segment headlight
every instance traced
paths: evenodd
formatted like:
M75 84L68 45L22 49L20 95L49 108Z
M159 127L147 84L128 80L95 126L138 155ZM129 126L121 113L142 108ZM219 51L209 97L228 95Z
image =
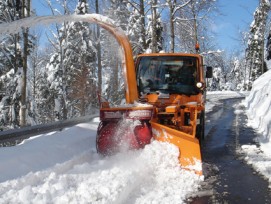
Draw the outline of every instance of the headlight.
M198 87L196 88L203 88L203 83L201 82L197 82L196 86Z

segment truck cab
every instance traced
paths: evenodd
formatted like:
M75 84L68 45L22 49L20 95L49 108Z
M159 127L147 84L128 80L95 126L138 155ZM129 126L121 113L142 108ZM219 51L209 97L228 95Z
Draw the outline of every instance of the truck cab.
M202 56L198 55L175 53L167 53L159 54L147 54L139 55L136 61L136 73L137 83L139 98L144 98L145 95L154 93L167 95L172 94L178 94L188 96L194 95L195 96L203 92L205 84L202 60Z

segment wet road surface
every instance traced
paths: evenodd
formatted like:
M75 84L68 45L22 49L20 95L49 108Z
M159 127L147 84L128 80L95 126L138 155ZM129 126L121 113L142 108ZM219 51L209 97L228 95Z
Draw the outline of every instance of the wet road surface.
M238 106L242 99L227 99L218 107L213 111L206 115L206 134L202 149L203 164L205 179L202 190L198 193L202 195L188 201L188 203L196 204L209 203L218 203L243 204L251 203L260 204L271 203L271 192L268 188L268 182L260 175L252 169L253 168L244 162L243 157L238 151L241 145L248 144L256 144L252 139L258 136L252 128L246 126L246 117L244 111L240 111L243 107ZM239 108L239 112L235 110Z

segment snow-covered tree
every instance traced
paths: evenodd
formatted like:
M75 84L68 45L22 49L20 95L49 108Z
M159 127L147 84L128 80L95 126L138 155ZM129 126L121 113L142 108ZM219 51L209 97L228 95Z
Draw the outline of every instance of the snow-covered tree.
M236 53L229 59L228 59L230 66L231 70L228 74L228 78L229 90L240 91L240 90L244 90L245 71L243 68L245 67L244 61L242 57L239 57Z
M269 23L269 31L266 44L266 48L267 54L266 59L269 60L271 59L271 23Z
M147 48L146 37L146 25L145 12L146 8L144 2L144 0L139 0L139 2L131 1L130 0L128 6L130 6L130 15L128 25L128 35L131 42L134 54L135 55L140 54L145 52Z
M163 36L162 34L163 30L163 26L160 13L160 9L158 5L158 1L156 0L149 0L148 3L149 5L150 3L150 15L147 15L148 20L147 29L147 37L146 42L149 49L154 53L161 51L163 48Z
M271 26L269 26L270 28L269 29L269 33L267 39L266 47L267 53L266 59L269 60L271 59Z
M110 0L111 3L109 9L109 13L108 13L111 18L115 21L115 23L125 31L127 31L127 28L129 16L129 11L127 7L127 2L124 0Z
M113 36L106 31L102 29L101 40L102 38L101 45L103 49L102 53L103 59L103 70L104 78L103 85L104 89L102 92L103 96L109 101L114 104L119 104L124 97L125 92L124 89L124 83L122 65L122 59L120 53L120 49L119 45ZM120 27L127 33L129 15L129 11L127 6L127 2L123 0L110 0L110 5L107 11L105 11L106 15L113 19L116 25Z
M101 52L102 54L101 41L101 30L99 25L95 25L96 29L96 31L94 28L94 32L95 40L94 45L97 51L97 73L98 79L97 84L98 94L101 95L102 89L103 78L102 75L102 59ZM98 0L95 0L95 12L98 14L100 14L100 5Z
M22 28L23 50L23 58L22 75L21 89L20 104L20 109L19 113L20 119L20 126L24 126L27 125L27 105L28 101L27 96L27 81L28 61L28 57L30 54L32 45L31 44L30 36L28 28ZM30 0L23 0L20 9L19 8L21 18L25 18L30 17L31 13L30 6Z
M163 7L160 1L154 0L128 0L130 12L130 15L128 27L128 34L132 44L135 55L146 52L158 52L162 50L164 45L163 44L163 25L164 25L162 21L161 14Z
M55 93L51 92L50 88L50 84L49 84L47 79L48 77L48 72L45 68L45 65L40 67L44 67L44 69L40 70L38 75L36 79L36 86L37 92L35 93L35 97L34 99L35 103L32 107L36 109L38 109L33 111L33 112L37 113L35 120L35 122L39 124L41 123L42 124L54 121L55 119L55 113L54 111L55 105L54 101Z
M170 52L174 52L175 48L175 31L176 21L177 19L175 18L176 12L182 9L190 3L190 0L181 1L173 0L166 0L166 7L168 7L169 13L169 23L170 47Z
M210 39L210 29L208 29L211 22L211 16L217 9L216 5L218 1L214 0L207 1L205 0L191 0L187 5L180 9L175 13L175 23L176 21L175 32L176 38L178 39L178 43L176 44L178 49L184 52L189 52L193 53L196 52L195 46L198 42L201 47L201 52L206 52L210 50L210 47L207 47L207 44L214 39Z
M71 22L69 23L63 23L59 30L57 42L59 43L58 48L52 56L50 62L47 66L49 73L48 79L50 83L50 88L54 95L56 119L67 119L81 114L82 112L77 110L75 108L86 96L81 95L81 98L74 98L74 92L79 88L75 85L75 81L80 79L75 77L86 68L88 71L86 82L91 86L96 87L96 74L95 70L96 50L92 43L92 35L88 23L80 22ZM88 5L85 0L80 0L76 8L76 14L83 15L88 12ZM88 97L95 98L97 94L95 90ZM89 100L86 106L93 105Z
M266 26L268 13L270 9L270 4L269 0L260 0L259 6L257 7L255 12L254 13L254 19L250 26L250 34L248 42L248 46L246 52L246 56L247 64L249 72L249 80L248 89L251 89L252 82L254 81L262 74L266 71L266 67L264 61L264 46L265 32L265 28Z
M5 107L9 106L11 111L9 111L9 115L13 117L4 117L5 119L9 118L9 121L5 121L4 124L9 124L14 127L19 125L23 126L27 124L27 79L28 57L31 53L31 50L33 46L31 37L34 37L29 33L28 29L22 29L22 32L20 33L9 35L4 36L0 46L1 63L0 67L2 78L2 93L5 95L3 103L6 104ZM0 22L9 22L13 21L30 16L30 0L16 1L10 1L6 0L0 2ZM9 103L5 102L9 101Z
M67 37L64 42L65 46L65 54L66 58L63 63L71 67L67 71L68 76L72 77L71 79L67 78L67 84L71 84L67 87L68 91L68 99L70 102L73 110L70 110L70 114L75 115L85 115L90 109L90 107L97 107L97 71L95 66L96 58L96 50L92 42L93 41L92 32L90 28L88 23L76 22L70 25L67 33ZM88 12L88 5L86 0L80 0L76 8L76 14L83 15ZM76 110L79 105L80 108ZM76 45L75 47L70 45Z

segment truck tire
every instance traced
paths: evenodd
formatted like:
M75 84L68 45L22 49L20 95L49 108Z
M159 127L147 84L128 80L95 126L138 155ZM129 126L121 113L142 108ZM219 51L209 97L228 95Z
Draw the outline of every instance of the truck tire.
M196 130L196 136L198 139L201 145L204 139L205 127L205 113L203 110L200 115L200 124L197 125Z

